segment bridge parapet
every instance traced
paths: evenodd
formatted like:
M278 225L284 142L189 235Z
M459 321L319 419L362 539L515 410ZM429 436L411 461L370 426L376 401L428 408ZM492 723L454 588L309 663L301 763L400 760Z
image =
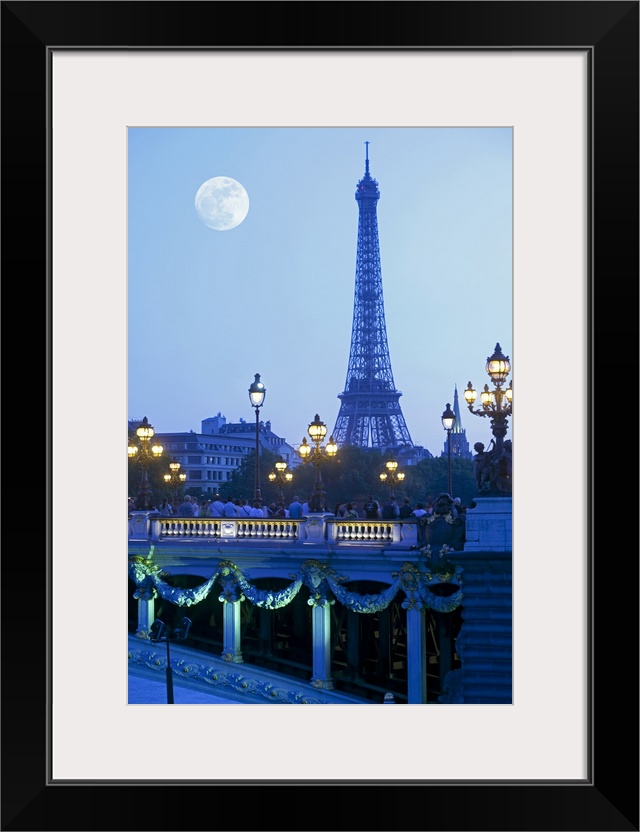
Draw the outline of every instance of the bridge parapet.
M418 544L417 520L366 520L337 518L333 515L313 514L302 519L278 518L192 518L166 517L144 511L135 511L129 515L129 540L154 542L186 540L191 542L218 540L248 542L302 543L328 545L353 544L380 545L386 547L411 548Z

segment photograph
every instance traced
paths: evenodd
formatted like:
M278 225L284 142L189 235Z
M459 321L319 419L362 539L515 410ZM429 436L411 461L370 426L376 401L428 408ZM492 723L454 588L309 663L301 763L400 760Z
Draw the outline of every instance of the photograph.
M29 307L31 331L43 336L45 436L43 546L4 559L2 830L274 829L638 832L638 558L612 571L619 529L597 499L620 477L620 451L609 425L611 396L596 395L607 349L616 349L617 378L636 378L638 289L638 2L439 2L352 4L116 2L2 2L4 267L42 280ZM329 704L347 707L264 710L272 704ZM384 703L424 707L369 710Z
M513 132L512 128L130 128L128 132L128 230L129 628L130 704L154 704L166 685L165 703L216 703L227 693L237 703L503 704L512 702L511 627L512 201ZM478 333L458 322L496 317L495 343L479 356ZM479 393L467 378L480 368ZM171 656L155 639L154 622ZM482 606L485 594L495 595L495 604Z

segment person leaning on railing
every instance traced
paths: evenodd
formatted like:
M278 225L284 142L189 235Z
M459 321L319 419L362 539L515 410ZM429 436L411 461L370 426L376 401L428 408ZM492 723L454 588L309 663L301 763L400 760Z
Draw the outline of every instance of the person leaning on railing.
M292 502L289 506L289 517L293 519L301 519L303 515L303 507L299 500L298 496L294 496Z
M193 506L191 500L191 496L187 495L182 503L179 507L178 512L179 517L191 517L194 515Z
M372 495L370 495L364 505L365 517L367 519L378 519L380 516L380 508L379 504Z
M396 501L394 497L390 497L388 501L383 505L381 512L381 519L391 520L396 519L399 515L399 508Z
M256 517L264 518L263 509L259 500L254 500L252 508L250 514L251 517L258 518Z

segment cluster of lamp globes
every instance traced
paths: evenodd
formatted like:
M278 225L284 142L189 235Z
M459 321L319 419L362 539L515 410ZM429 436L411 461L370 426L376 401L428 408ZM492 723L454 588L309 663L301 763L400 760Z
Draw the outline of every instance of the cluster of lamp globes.
M511 381L505 391L501 388L511 370L509 358L503 354L499 343L497 343L493 354L487 358L485 368L496 387L492 391L486 383L480 395L481 407L474 409L473 405L477 398L477 393L470 380L464 392L464 397L470 411L475 415L503 418L511 414L512 410L513 393ZM446 408L441 417L443 426L449 435L453 429L456 421L455 413L451 410L450 403L447 403Z
M287 463L281 460L274 463L274 467L276 468L276 472L271 472L268 474L268 478L273 484L276 480L290 483L293 479L293 474L287 470Z
M153 459L157 459L161 457L164 450L163 446L157 443L150 446L150 442L155 433L153 426L148 421L146 415L136 430L136 434L141 445L136 445L130 441L128 445L128 456L144 464ZM187 478L186 472L178 473L181 465L174 457L169 464L170 473L166 473L163 478L167 484L171 484L184 483Z
M499 343L497 343L493 354L488 357L485 367L486 371L495 385L495 389L491 391L486 383L480 394L481 407L476 409L472 408L478 395L470 380L463 394L470 411L476 415L493 417L510 415L512 411L513 392L511 381L505 391L501 388L511 370L510 358L503 354Z
M382 483L386 483L388 479L391 484L400 483L405 479L405 473L397 470L398 466L398 462L394 460L389 460L384 464L387 470L379 474L379 477Z
M319 419L319 415L315 413L315 417L308 427L308 433L316 447L312 449L304 436L302 442L297 451L304 462L313 461L319 455L325 455L330 458L334 457L337 454L338 446L331 434L327 444L322 450L320 446L327 433L327 429L326 424Z
M146 415L136 430L136 434L140 441L140 447L130 442L128 445L128 454L129 458L135 458L141 461L145 461L154 458L159 458L163 452L163 446L156 443L149 448L149 443L155 433L154 428L150 425Z

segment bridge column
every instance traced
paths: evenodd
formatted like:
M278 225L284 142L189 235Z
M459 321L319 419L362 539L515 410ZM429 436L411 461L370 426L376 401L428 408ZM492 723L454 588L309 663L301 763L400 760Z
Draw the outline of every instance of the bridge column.
M412 606L407 609L407 666L408 688L408 704L427 704L427 667L426 632L425 611L421 606Z
M129 560L129 576L136 586L132 597L138 601L137 608L137 628L135 634L137 638L148 639L151 625L155 619L155 599L158 595L154 582L153 563L153 544L147 557L139 556L132 556Z
M234 601L223 600L223 650L221 656L224 661L236 663L243 663L243 659L241 649L241 629L240 600Z
M155 619L155 595L140 595L138 598L138 622L135 637L146 639L149 635L151 625Z
M313 644L312 648L313 656L312 668L313 672L311 683L313 687L329 690L333 689L330 671L331 665L331 635L330 602L325 601L324 603L314 604L312 612L312 634Z

